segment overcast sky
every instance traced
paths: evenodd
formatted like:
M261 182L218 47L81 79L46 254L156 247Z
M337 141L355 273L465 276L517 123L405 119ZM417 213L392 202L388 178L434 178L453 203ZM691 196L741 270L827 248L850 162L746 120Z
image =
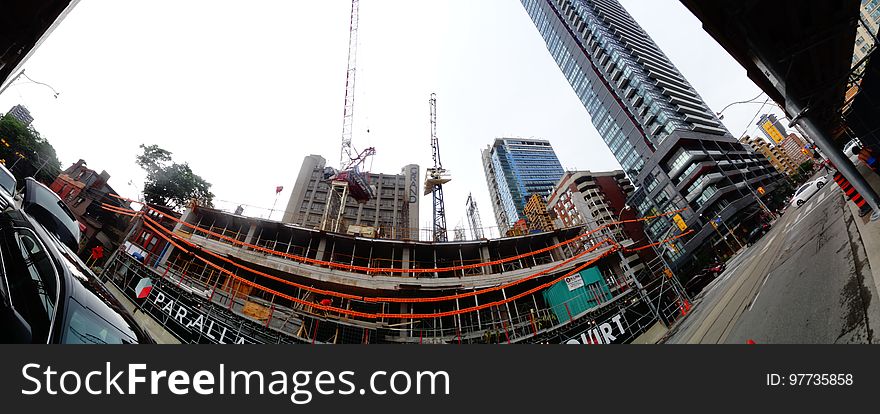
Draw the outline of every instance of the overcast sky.
M211 183L218 207L231 210L244 203L246 215L267 216L275 198L274 187L284 185L273 218L280 219L304 155L320 154L336 167L340 149L350 9L349 0L149 1L87 0L81 1L24 66L32 79L50 84L61 93L56 100L45 86L19 81L0 96L0 112L22 102L36 119L33 125L55 146L63 169L82 157L92 169L109 171L111 184L121 195L137 198L145 175L134 163L140 143L160 145ZM358 149L375 145L374 172L398 173L405 164L416 163L425 168L431 164L428 95L438 93L438 133L444 167L451 170L453 181L444 187L449 230L464 222L465 197L472 191L479 205L484 227L495 225L478 151L502 135L550 139L565 169L607 170L620 168L592 125L587 113L547 51L545 44L518 0L362 0L353 145ZM750 99L761 93L738 64L703 31L698 20L676 0L620 0L715 111L732 102ZM762 105L748 104L728 108L723 121L734 136L758 133L751 120ZM420 217L423 227L430 227L430 197L423 197Z

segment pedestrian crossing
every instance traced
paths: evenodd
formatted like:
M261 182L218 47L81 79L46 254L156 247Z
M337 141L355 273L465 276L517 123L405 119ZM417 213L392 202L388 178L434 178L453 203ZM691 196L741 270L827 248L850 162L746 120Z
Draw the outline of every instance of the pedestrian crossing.
M811 200L811 201L801 208L799 210L798 214L793 221L790 221L785 227L786 232L791 228L795 227L804 219L815 211L815 207L817 207L821 205L823 201L827 198L829 190L824 190L826 191L821 191L815 196Z

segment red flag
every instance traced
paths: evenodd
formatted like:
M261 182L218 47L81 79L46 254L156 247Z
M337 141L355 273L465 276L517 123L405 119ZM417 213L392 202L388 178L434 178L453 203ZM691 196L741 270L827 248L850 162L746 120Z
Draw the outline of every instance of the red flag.
M282 193L283 187L284 186L277 186L276 189L276 194L280 193L281 191Z

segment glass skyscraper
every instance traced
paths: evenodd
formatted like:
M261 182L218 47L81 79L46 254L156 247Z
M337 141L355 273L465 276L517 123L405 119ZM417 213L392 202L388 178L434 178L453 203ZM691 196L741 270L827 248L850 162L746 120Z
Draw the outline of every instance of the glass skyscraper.
M563 169L549 141L536 139L514 138L497 138L492 145L482 151L482 159L497 224L502 235L518 221L525 218L523 210L529 198L534 194L547 195L562 177Z
M757 204L752 189L759 186L772 187L776 173L767 160L741 144L725 128L694 89L648 35L616 0L521 0L552 56L590 115L591 121L624 170L638 188L629 202L642 216L684 208L683 217L690 227L700 231L689 240L686 248L668 251L669 258L676 262L688 255L688 251L715 236L703 217L721 217L732 229L751 216ZM656 240L672 234L671 219L659 219L646 226L646 232Z

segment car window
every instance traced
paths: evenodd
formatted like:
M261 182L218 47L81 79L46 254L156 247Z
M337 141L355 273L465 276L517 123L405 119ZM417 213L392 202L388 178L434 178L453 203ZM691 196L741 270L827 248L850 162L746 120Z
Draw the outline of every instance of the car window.
M0 187L5 190L11 195L13 195L15 191L16 181L14 177L8 171L4 169L0 169Z
M810 183L804 185L797 190L796 195L798 195L802 193L805 189L809 187Z
M31 214L52 232L56 234L63 242L67 242L66 238L62 236L64 232L56 226L60 223L73 239L71 242L75 245L79 243L81 235L79 223L73 213L55 193L39 184L35 182L30 182L27 188L34 205L42 207L47 212L58 222L56 223L47 223L41 220L42 214ZM33 207L25 208L30 214Z
M58 291L58 277L51 258L43 245L32 231L21 229L8 233L3 244L4 252L3 262L4 272L12 305L30 327L33 342L45 342L49 337L57 303Z
M37 241L33 235L22 233L17 235L20 252L25 261L24 264L29 276L33 282L39 299L48 315L52 315L54 311L57 288L56 272L47 253Z
M128 344L137 342L134 338L123 332L100 316L81 304L71 297L68 306L66 327L62 342L68 344Z

